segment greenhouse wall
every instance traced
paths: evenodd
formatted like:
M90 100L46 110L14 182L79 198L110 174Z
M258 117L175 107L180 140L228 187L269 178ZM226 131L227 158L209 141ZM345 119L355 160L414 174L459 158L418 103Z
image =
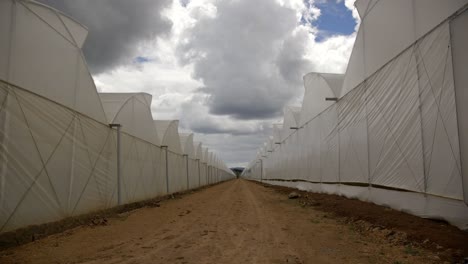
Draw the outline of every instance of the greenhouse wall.
M160 147L150 110L151 96L147 94L100 94L106 105L104 109L81 50L87 35L86 28L70 18L56 10L33 1L1 0L0 5L0 93L0 233L32 225L37 225L112 207L144 200L205 185L206 181L194 181L193 185L186 180L194 178L207 179L202 165L198 176L198 161L193 157L188 157L179 152L176 143L174 150ZM232 172L216 168L221 180L235 178ZM178 139L177 127L170 127L175 133L165 135L171 149L173 138Z
M0 132L2 174L0 176L0 232L8 231L34 224L40 224L103 209L118 206L117 142L117 130L69 108L23 89L0 81L0 120L3 126ZM120 204L131 203L193 188L199 187L197 161L189 158L189 172L195 183L187 188L186 156L167 151L168 168L165 163L166 150L148 142L120 131L121 164L120 185ZM232 173L213 168L217 174L223 175L220 180L227 180L233 178ZM207 185L203 163L201 163L201 185ZM166 187L166 169L169 173L169 193Z
M463 229L468 229L468 197L466 160L467 154L467 98L466 88L468 83L466 75L468 62L466 48L467 41L466 30L468 12L464 7L411 45L321 113L306 122L275 147L274 151L258 158L243 176L272 183L318 192L337 194L385 205L421 216L445 220Z

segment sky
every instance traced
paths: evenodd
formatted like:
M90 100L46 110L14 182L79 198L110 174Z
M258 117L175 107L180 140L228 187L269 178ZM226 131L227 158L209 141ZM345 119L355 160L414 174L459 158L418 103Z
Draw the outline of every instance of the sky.
M196 141L201 141L230 166L244 166L255 157L257 149L271 133L272 123L282 122L282 110L287 105L300 105L304 91L302 77L309 72L344 73L351 52L359 22L358 14L353 5L353 0L134 0L38 0L60 10L76 19L90 29L83 51L99 92L146 92L153 96L152 109L153 119L179 119L179 132L194 132Z

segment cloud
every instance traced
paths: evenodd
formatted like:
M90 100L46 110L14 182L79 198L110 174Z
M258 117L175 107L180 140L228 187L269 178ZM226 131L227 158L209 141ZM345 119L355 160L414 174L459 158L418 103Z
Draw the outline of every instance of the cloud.
M207 134L218 134L241 135L252 135L262 133L267 130L269 130L268 126L266 125L267 121L260 122L255 120L237 120L216 115L208 114L209 110L206 104L208 97L207 95L194 93L191 98L183 103L181 107L180 126L183 129L189 130L196 133Z
M83 48L88 63L93 73L101 73L114 68L119 65L132 63L136 56L141 56L137 53L145 41L152 41L158 37L170 33L172 22L163 16L162 11L171 4L171 0L140 0L136 1L122 0L38 0L41 2L56 8L75 18L89 29L89 33L88 38Z
M198 0L184 1L174 0L169 8L163 11L162 16L170 19L172 26L170 33L142 46L137 43L135 48L139 53L130 58L130 62L94 76L100 90L108 92L147 92L153 95L152 111L154 119L180 119L180 132L196 132L196 139L201 141L230 165L244 165L255 157L256 150L271 133L271 123L281 122L283 107L287 104L300 103L303 92L302 76L311 71L341 73L345 71L356 33L349 35L331 34L319 42L315 40L319 30L311 22L319 17L321 12L311 0L305 5L303 0ZM348 5L353 6L350 1L344 0ZM307 18L308 23L300 21Z
M177 53L182 63L193 63L194 67L193 77L204 83L202 91L209 95L207 102L211 114L225 115L238 119L253 119L270 118L280 115L282 107L286 102L290 100L297 89L297 81L290 83L290 74L283 69L291 65L299 76L306 73L305 64L301 57L301 52L294 49L304 49L300 46L285 42L290 38L295 38L295 31L297 24L296 11L271 0L257 0L254 5L251 1L239 0L237 1L223 1L217 2L215 15L208 15L204 16L197 12L198 20L194 26L186 29L181 35L182 40L179 44ZM278 66L276 62L283 62L288 65Z
M194 5L190 4L186 7L188 15L193 17L193 23L181 31L176 54L182 64L191 64L194 68L193 77L204 84L199 91L208 95L206 102L210 114L225 116L239 120L252 120L279 117L285 105L292 102L303 93L302 84L302 76L311 71L322 71L343 72L355 37L332 36L320 43L315 42L315 35L318 31L310 22L320 16L320 10L315 7L313 1L285 1L259 0L255 1L241 0L229 1L207 2L205 10L212 10L208 12L201 12L203 4ZM322 53L315 53L310 47L317 47ZM328 60L325 69L320 67L324 60ZM336 47L338 41L344 47ZM328 53L330 48L341 51L332 50Z

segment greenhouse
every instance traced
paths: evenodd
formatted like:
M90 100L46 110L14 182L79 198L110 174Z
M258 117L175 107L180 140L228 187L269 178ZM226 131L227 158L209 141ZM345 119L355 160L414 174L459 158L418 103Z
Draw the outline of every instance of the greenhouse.
M246 170L244 177L251 178L311 191L342 195L387 206L427 218L443 219L462 229L468 229L468 169L462 166L468 163L467 93L468 80L465 73L468 62L466 48L468 41L465 26L468 22L468 14L465 1L358 1L356 5L362 20L345 75L310 73L304 76L305 96L300 114L290 108L285 108L282 139L272 152L264 154Z
M192 139L186 141L182 150L177 121L157 121L155 125L151 111L151 95L143 93L98 93L81 50L88 33L85 27L59 11L33 1L2 0L0 4L0 71L0 147L0 233L28 226L46 223L130 203L141 201L176 192L198 187L207 183L198 181L199 174L196 158L193 152L187 156L182 152L193 146ZM225 180L235 177L221 162L212 166L213 173L220 175L219 180ZM193 183L186 181L193 178Z

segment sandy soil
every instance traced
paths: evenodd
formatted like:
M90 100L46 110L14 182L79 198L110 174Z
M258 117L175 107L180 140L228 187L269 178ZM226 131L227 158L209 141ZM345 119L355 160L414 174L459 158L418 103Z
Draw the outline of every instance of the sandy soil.
M137 209L111 218L96 222L92 225L79 227L21 246L5 250L0 252L0 263L393 263L442 263L441 259L433 252L407 243L396 243L372 232L359 232L354 225L341 220L328 213L310 206L305 206L296 200L289 200L287 196L278 190L243 180L235 180L162 202L159 207Z

